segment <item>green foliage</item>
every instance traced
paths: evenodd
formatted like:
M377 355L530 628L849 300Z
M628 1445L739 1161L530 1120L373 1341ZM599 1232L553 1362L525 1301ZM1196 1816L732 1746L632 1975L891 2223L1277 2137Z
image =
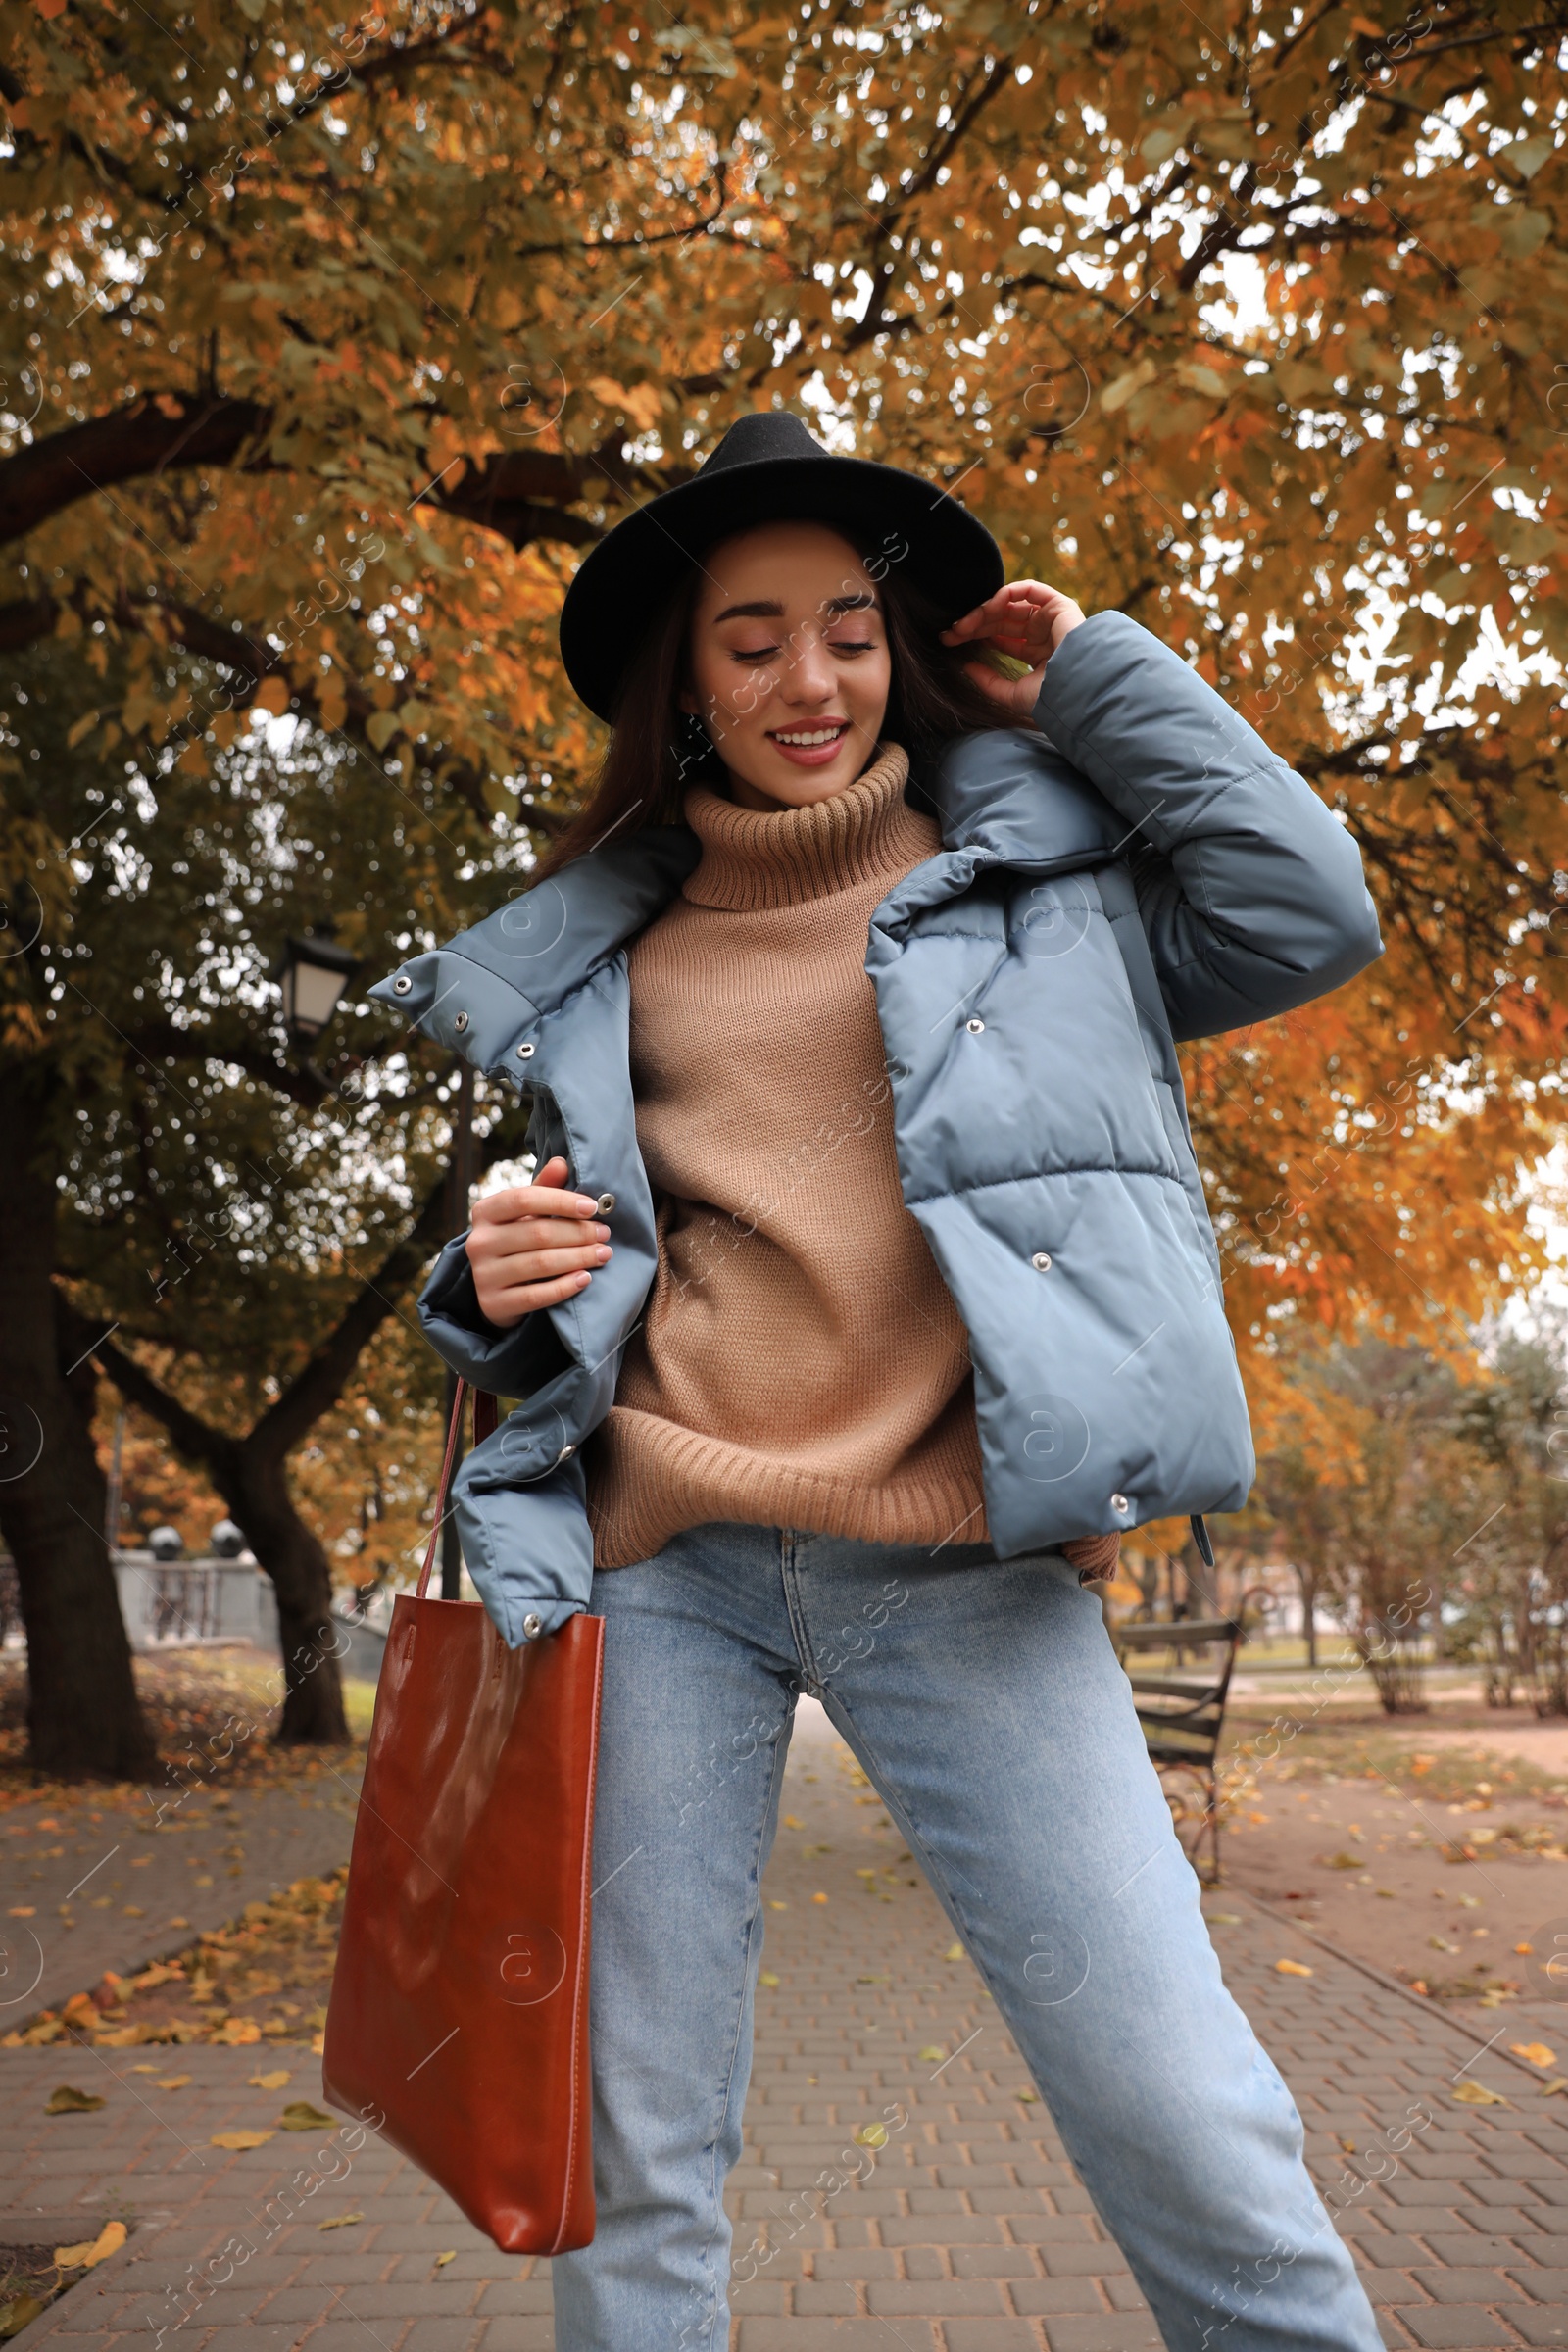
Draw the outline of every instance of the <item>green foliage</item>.
M119 1346L143 1344L177 1394L222 1428L244 1430L296 1372L382 1260L443 1172L452 1075L429 1051L399 1039L351 988L315 1063L285 1038L270 974L286 935L330 918L370 976L475 916L515 884L522 848L508 828L444 805L427 775L406 788L349 750L288 720L252 726L206 770L150 742L108 757L81 731L82 702L99 689L74 649L49 640L16 659L2 722L23 760L6 808L11 840L49 844L24 951L0 965L0 1006L9 1039L50 1086L62 1179L61 1263L82 1311L116 1326ZM420 1399L433 1401L436 1374L401 1301ZM212 682L185 657L172 658L171 694ZM497 1102L481 1117L487 1127L510 1107Z

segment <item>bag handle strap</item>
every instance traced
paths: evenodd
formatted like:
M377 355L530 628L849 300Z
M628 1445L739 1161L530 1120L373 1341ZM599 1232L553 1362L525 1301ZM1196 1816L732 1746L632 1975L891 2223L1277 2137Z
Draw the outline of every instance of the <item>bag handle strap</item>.
M441 1533L448 1512L450 1490L459 1450L465 1406L470 1391L470 1384L459 1378L456 1387L436 1502L434 1524L416 1587L416 1597L425 1599ZM476 1447L493 1433L499 1421L498 1399L490 1393L473 1390L473 1442Z

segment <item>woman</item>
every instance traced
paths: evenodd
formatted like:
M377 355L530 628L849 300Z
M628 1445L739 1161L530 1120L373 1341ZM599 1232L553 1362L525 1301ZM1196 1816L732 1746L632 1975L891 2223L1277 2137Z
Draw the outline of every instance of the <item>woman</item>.
M739 2152L767 1861L797 1691L813 1690L868 1774L976 1962L1170 2345L1376 2347L1372 2314L1304 2171L1292 2100L1225 1988L1090 1578L1108 1573L1124 1527L1245 1502L1252 1455L1172 1041L1265 1018L1344 981L1380 951L1349 837L1218 696L1131 620L1004 577L995 543L956 504L899 471L827 456L793 416L743 418L694 478L624 520L581 566L562 615L567 675L614 730L599 791L533 890L377 991L492 1075L508 1070L533 1093L534 1182L488 1198L439 1263L420 1309L439 1351L468 1380L525 1402L463 1466L457 1503L469 1571L510 1642L540 1639L585 1603L608 1621L594 1916L596 2240L553 2268L561 2352L705 2352L726 2342L724 2177Z

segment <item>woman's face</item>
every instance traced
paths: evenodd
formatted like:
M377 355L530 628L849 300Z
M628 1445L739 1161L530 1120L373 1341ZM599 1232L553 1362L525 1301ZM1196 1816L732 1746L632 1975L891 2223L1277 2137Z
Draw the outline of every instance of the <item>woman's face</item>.
M842 792L863 772L880 736L890 689L890 657L878 590L852 545L827 525L808 521L783 521L756 527L720 544L704 557L689 639L688 689L679 697L683 710L700 713L727 771L732 798L741 806L762 809L808 806Z

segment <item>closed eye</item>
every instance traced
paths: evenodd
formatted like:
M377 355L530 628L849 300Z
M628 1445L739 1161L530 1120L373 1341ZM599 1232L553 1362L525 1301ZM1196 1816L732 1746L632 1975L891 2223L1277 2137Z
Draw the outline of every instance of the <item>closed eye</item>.
M731 658L743 664L757 665L777 660L784 648L778 643L760 648L731 649ZM876 640L826 640L829 650L836 654L855 656L880 650Z

